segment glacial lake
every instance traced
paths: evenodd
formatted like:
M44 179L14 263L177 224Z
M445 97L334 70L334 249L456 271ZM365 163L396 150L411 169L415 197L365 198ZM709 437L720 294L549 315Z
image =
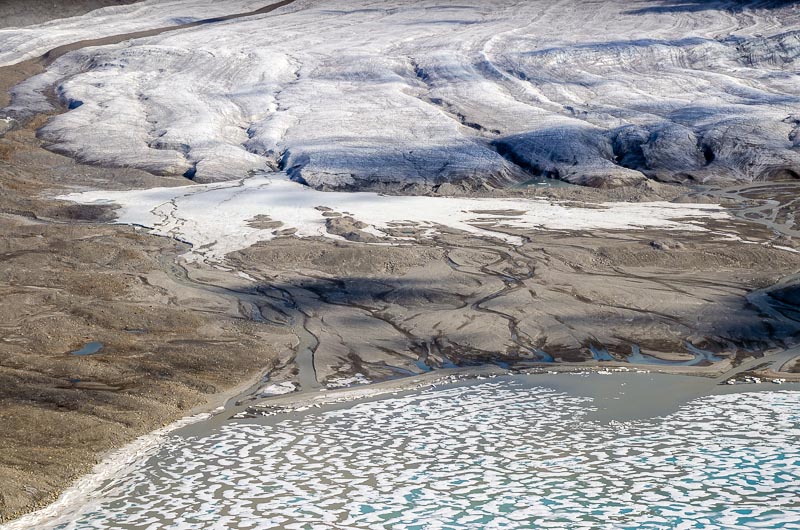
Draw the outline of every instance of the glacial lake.
M349 405L248 420L229 421L206 432L191 429L169 435L161 446L144 454L54 518L35 527L45 529L419 529L584 528L589 529L800 528L800 392L787 390L733 393L696 398L657 418L596 421L598 405L593 398L507 378L406 393Z

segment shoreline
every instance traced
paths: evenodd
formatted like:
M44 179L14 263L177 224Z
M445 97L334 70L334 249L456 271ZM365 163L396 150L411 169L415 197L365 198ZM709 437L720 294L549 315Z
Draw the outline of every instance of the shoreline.
M363 385L309 392L302 391L276 396L255 399L248 403L242 403L225 411L234 413L233 417L249 408L285 408L290 410L276 412L276 414L293 410L306 410L326 405L348 403L365 399L380 398L394 393L433 388L455 382L482 380L490 378L522 376L610 375L625 374L649 374L663 376L691 378L701 383L705 382L708 388L742 388L744 384L724 385L722 380L733 377L749 368L750 362L725 371L721 369L725 365L730 365L730 361L721 361L713 365L701 367L673 366L659 366L640 364L590 362L584 363L563 363L555 364L543 363L516 369L505 369L495 365L440 369L417 375ZM771 385L763 388L780 389L780 386L765 380L761 385ZM792 348L791 359L800 356L800 352L794 352ZM775 372L782 378L789 374ZM763 357L755 361L768 362Z
M86 491L90 491L105 479L118 473L139 458L155 450L166 436L195 429L204 429L227 420L229 416L252 405L240 406L235 404L236 399L264 378L264 369L260 371L244 382L211 397L207 402L192 408L189 415L135 439L121 447L97 455L98 462L89 473L81 475L63 489L54 502L34 511L29 512L0 526L1 530L12 530L32 527L27 518L34 515L48 518L61 515L58 511L78 500ZM491 366L482 368L446 369L365 386L333 390L317 393L305 392L257 401L253 403L267 403L271 406L290 406L298 408L347 404L360 400L379 399L398 392L408 392L447 383L446 377L498 377L507 375L506 371L498 367ZM639 365L597 362L530 365L525 369L538 369L544 372L594 372L620 368L645 370L651 373L667 373L677 375L689 375L699 378L713 378L724 373L730 362L726 360L711 366L699 367Z
M55 501L41 508L22 514L17 518L0 524L0 530L25 530L33 525L40 525L51 519L62 516L64 512L59 510L68 509L81 499L86 492L91 491L105 481L121 472L144 456L154 453L166 437L180 430L224 414L231 401L259 384L266 374L261 369L258 374L237 385L217 394L210 396L206 403L193 407L187 415L139 437L120 447L109 450L98 456L97 462L89 472L79 477L62 491Z
M606 365L583 366L573 363L518 371L506 370L494 365L436 370L428 373L366 385L313 392L307 391L256 400L255 404L230 406L233 398L246 396L246 391L252 389L254 378L238 387L238 392L245 388L245 394L230 390L219 394L206 405L197 407L187 416L134 440L125 446L108 452L93 468L61 493L56 501L42 508L0 525L0 530L22 530L42 525L79 509L95 499L86 497L105 481L124 472L127 468L156 453L167 436L194 436L206 434L233 420L258 421L280 421L292 413L318 413L401 395L450 387L479 384L484 381L519 381L531 388L552 388L570 395L588 395L594 398L592 403L599 403L597 396L608 393L618 385L625 385L647 375L654 381L674 381L665 389L676 399L664 407L663 414L629 418L606 417L602 412L588 416L591 421L607 422L644 420L664 415L695 399L710 395L737 393L800 391L800 384L776 385L772 383L725 385L711 378L710 370L700 374L695 370L678 371L646 368L643 364L634 366ZM702 391L698 392L670 392L678 378ZM649 394L658 388L652 382L643 381L643 392ZM258 407L264 414L242 415L242 411ZM594 386L586 382L594 377ZM735 369L722 374L737 373ZM605 399L620 399L606 395ZM636 408L642 403L636 400Z
M529 363L508 369L492 364L479 366L436 369L425 373L362 385L328 389L324 388L320 391L299 391L281 395L252 399L244 403L237 403L226 411L238 414L250 407L294 407L305 408L379 397L393 393L435 387L454 379L460 380L483 379L492 377L521 375L650 374L685 377L708 382L709 388L720 387L737 387L745 385L724 385L726 381L761 365L770 364L759 373L768 374L763 383L779 389L770 379L780 379L788 383L800 383L800 375L779 370L800 357L800 346L795 346L760 358L751 357L734 367L729 358L707 366L663 365L597 361L589 361L581 363Z
M26 530L33 523L28 521L29 517L36 516L35 521L37 525L49 519L61 516L59 510L81 498L81 496L134 463L141 457L157 450L163 439L181 429L224 415L225 411L236 398L257 387L268 372L261 368L257 373L241 383L216 394L211 395L206 402L193 407L188 414L131 440L123 446L110 449L97 455L96 462L88 472L79 476L62 490L54 501L43 506L20 514L15 518L4 522L0 521L0 530Z

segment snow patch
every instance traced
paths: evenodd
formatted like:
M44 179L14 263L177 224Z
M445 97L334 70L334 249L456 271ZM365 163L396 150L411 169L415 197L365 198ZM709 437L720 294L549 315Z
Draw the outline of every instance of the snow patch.
M256 397L261 398L288 394L297 390L295 383L289 382L284 382L280 383L275 383L259 388L255 395Z
M221 261L226 254L246 248L260 241L269 241L291 228L295 237L315 237L342 238L327 232L323 206L337 212L348 212L356 220L368 225L370 233L382 236L386 242L401 244L405 238L390 235L391 229L402 225L424 229L423 237L434 237L443 226L482 237L496 238L515 245L523 243L520 235L504 233L502 227L528 231L543 230L632 230L650 228L674 231L705 231L699 222L703 219L728 219L729 215L719 206L660 202L640 203L605 203L583 208L541 199L468 198L414 196L391 196L368 192L321 192L294 182L284 174L265 174L238 181L179 187L124 191L91 191L63 195L58 198L85 204L117 203L120 207L118 223L147 226L153 234L171 237L190 243L193 247L187 256L190 260ZM250 221L259 214L284 223L277 229L252 228Z

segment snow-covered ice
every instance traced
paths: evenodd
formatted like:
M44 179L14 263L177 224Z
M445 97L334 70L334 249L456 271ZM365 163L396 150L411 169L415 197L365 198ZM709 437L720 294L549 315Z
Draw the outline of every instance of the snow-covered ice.
M222 2L215 0L144 0L129 5L111 6L98 9L85 15L61 19L26 27L12 27L0 29L0 67L11 65L40 56L54 48L79 41L102 38L119 34L180 25L211 18L253 11L265 6L265 0L226 0Z
M388 236L385 230L405 224L427 230L431 236L442 226L485 237L495 237L512 244L520 243L520 237L499 231L497 227L558 230L618 230L648 228L678 231L699 231L705 229L696 221L704 219L728 219L728 214L719 206L660 202L642 203L607 203L577 207L541 199L471 198L384 195L370 192L321 192L294 182L284 174L264 174L239 181L179 187L124 191L91 191L68 194L58 198L86 204L119 204L118 222L151 228L154 234L173 237L192 244L191 259L219 260L232 251L244 249L257 242L271 240L286 229L295 229L294 236L342 238L327 231L325 209L349 216L366 224L365 231L395 242L403 241ZM271 222L282 222L280 227L258 228L259 216L267 216Z
M254 170L281 170L316 187L355 187L383 182L487 181L499 185L541 174L594 185L632 183L649 176L664 180L755 179L796 176L800 163L800 5L795 2L700 2L687 5L653 1L464 0L457 3L440 0L299 0L268 15L253 16L70 53L54 63L48 72L17 88L10 114L48 107L42 90L55 83L63 100L76 108L52 120L40 133L54 148L93 163L137 166L158 173L185 174L203 182L240 178ZM261 7L260 3L171 0L117 8L25 30L0 31L4 63L20 60L70 38L159 26L181 14L188 19Z

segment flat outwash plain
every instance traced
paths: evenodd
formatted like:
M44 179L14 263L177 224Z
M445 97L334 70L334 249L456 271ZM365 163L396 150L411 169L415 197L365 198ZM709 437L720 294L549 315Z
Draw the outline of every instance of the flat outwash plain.
M649 522L642 503L660 502L653 529L683 526L791 528L800 481L791 442L800 429L794 406L800 376L800 226L800 3L788 1L612 0L419 0L184 0L25 2L0 3L0 522L9 528L112 528L115 520L132 527L253 527L258 509L224 504L233 497L257 504L261 490L245 486L258 453L271 465L269 490L298 493L271 498L269 528L288 528L323 520L326 528L414 527L432 516L460 527L615 527ZM517 448L526 436L537 441L497 467L510 475L477 475L461 486L459 453L487 463ZM359 475L356 451L372 438L393 450L364 449L377 462L390 453L399 473L383 484L380 463ZM437 464L415 439L427 432L449 465L422 476L408 471ZM522 502L509 478L516 472L524 489L547 483L548 502ZM664 489L641 488L640 461L657 462ZM549 442L565 449L546 464L575 473L523 468L549 452ZM219 485L196 471L200 464L238 482ZM438 483L467 493L451 501L434 495ZM347 487L326 483L325 465L335 465ZM599 458L590 441L593 432L612 449ZM710 482L719 506L694 490ZM629 500L598 506L597 492ZM318 462L294 460L296 451L325 456ZM399 449L392 441L395 428L410 434ZM744 441L763 440L757 456ZM723 454L703 453L716 439ZM660 473L677 462L685 474ZM716 417L713 430L693 424ZM670 435L645 446L664 427ZM164 511L179 499L182 513Z

